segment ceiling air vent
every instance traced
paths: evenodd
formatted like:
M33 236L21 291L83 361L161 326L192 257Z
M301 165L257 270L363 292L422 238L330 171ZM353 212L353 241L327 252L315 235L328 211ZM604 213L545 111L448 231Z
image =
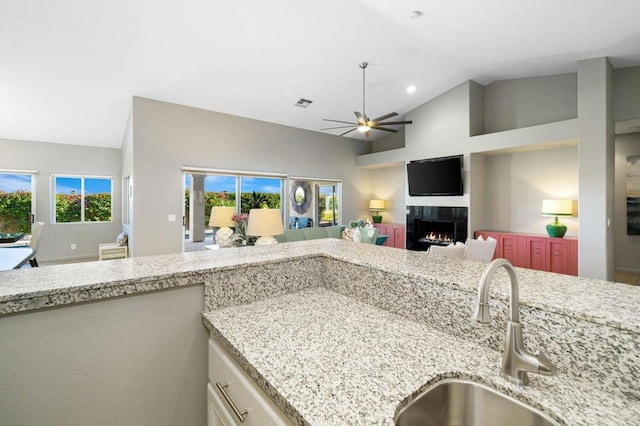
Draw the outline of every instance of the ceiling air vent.
M308 99L302 98L300 98L294 105L294 106L303 108L307 108L313 101Z

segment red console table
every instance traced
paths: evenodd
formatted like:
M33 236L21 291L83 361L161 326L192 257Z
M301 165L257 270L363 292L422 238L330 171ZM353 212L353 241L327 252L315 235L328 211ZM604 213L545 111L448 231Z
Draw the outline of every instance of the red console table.
M554 238L543 235L524 234L496 231L475 231L475 239L481 234L484 238L493 237L498 241L494 258L502 257L508 260L515 266L578 276L578 241L577 237Z

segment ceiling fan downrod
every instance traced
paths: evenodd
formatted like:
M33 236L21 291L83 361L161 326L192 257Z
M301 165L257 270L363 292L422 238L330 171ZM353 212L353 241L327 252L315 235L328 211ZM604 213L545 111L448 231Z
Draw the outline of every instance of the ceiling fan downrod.
M362 69L363 73L363 84L362 82L363 88L363 103L362 114L365 118L366 121L365 101L365 69L367 68L368 64L367 62L363 62L358 66Z

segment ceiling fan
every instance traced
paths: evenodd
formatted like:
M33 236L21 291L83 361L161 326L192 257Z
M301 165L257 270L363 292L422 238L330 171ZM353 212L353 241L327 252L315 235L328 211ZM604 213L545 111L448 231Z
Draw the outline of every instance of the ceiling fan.
M356 130L360 131L362 133L367 137L372 136L372 130L379 130L388 132L397 133L398 130L387 127L385 126L394 125L412 124L412 121L383 121L398 115L395 111L370 120L366 115L365 110L365 71L368 65L368 62L363 62L358 66L362 69L363 77L363 104L362 113L355 111L356 122L352 122L329 119L322 119L326 121L347 124L349 125L319 129L322 130L327 130L351 128L338 136L344 136Z

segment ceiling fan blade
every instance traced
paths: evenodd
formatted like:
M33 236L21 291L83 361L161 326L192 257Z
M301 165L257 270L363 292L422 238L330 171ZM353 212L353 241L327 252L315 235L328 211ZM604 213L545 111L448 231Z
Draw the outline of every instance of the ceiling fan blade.
M355 127L357 124L357 123L345 121L329 119L322 119L325 121L341 123L354 125Z
M382 127L376 126L377 127L373 127L373 129L378 130L380 130L390 132L397 133L398 131L394 129Z
M340 126L327 128L322 128L318 130L327 130L340 129L354 127L354 124L349 124L351 125L344 126Z
M379 125L397 125L408 124L412 124L412 121L397 121L393 122L382 122L376 123Z
M371 130L367 130L369 131L364 132L364 134L367 138L372 136L372 134Z
M354 111L354 113L357 118L358 124L362 125L366 125L367 123L367 117L360 113L361 112Z
M398 113L394 112L390 112L392 113L389 113L371 120L372 122L377 123L381 121L384 121L385 119L393 117L398 115Z
M340 136L344 136L351 132L355 131L357 129L355 128L352 129L347 131L339 135Z

